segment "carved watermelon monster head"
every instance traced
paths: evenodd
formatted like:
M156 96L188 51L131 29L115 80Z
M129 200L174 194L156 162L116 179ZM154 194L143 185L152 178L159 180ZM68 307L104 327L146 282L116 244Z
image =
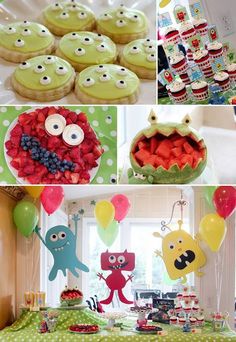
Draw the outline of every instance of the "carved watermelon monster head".
M130 169L128 173L129 183L180 184L188 183L200 176L206 166L207 160L207 149L203 139L196 130L190 127L191 120L189 116L185 116L181 123L168 122L164 123L158 123L156 115L152 110L148 119L151 125L147 128L139 132L133 140L130 152L130 159L133 170L132 175Z

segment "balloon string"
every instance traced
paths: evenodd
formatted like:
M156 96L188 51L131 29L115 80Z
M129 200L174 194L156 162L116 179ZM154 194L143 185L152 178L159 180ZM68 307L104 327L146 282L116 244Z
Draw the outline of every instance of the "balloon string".
M223 278L223 274L225 255L225 251L226 245L224 241L222 247L221 252L217 253L217 255L215 259L215 274L216 288L217 306L217 310L219 313L220 309L221 296L222 290ZM222 259L221 257L222 255Z

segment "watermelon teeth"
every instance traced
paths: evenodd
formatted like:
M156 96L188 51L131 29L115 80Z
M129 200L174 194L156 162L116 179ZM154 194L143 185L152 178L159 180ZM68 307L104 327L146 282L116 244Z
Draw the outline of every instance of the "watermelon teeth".
M52 107L54 106L36 109L29 113L22 113L19 117L17 123L10 133L10 138L5 144L6 152L8 156L12 158L10 165L18 171L18 176L26 179L29 183L36 184L85 184L90 182L89 170L97 166L97 159L102 155L103 151L100 143L90 125L88 121L85 113L76 113L63 107ZM45 130L45 121L47 117L56 113L61 115L66 119L67 125L72 123L78 125L83 129L85 137L82 143L76 147L67 146L61 137L49 136Z

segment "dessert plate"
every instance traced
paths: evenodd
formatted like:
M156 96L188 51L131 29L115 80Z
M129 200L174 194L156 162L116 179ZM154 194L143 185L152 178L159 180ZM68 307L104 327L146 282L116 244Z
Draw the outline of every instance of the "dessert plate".
M48 0L4 0L0 2L0 25L23 20L35 21L39 21L39 15L44 8L53 1ZM0 104L36 104L38 103L23 97L15 93L11 85L10 78L17 65L6 61L0 58L1 71L0 90ZM156 0L126 0L124 4L128 7L132 7L144 11L149 19L150 27L149 37L152 39L156 39ZM141 80L141 91L137 104L152 104L156 103L156 81ZM80 3L88 6L98 15L107 9L117 7L123 1L119 0L79 0ZM60 100L55 102L50 102L53 104L75 104L80 103L72 91L70 94ZM122 47L118 46L119 50Z
M30 184L28 181L21 177L18 177L18 171L14 168L12 167L10 163L12 159L12 157L8 156L6 152L5 144L9 139L10 141L10 133L12 130L16 125L18 121L18 118L14 119L16 120L13 120L6 133L4 141L4 154L5 160L9 169L12 174L16 179L18 183L23 184ZM96 161L98 165L98 166L89 171L90 177L90 184L96 175L99 169L101 161L101 157L99 157ZM24 113L28 113L32 111L32 107L30 110L24 111ZM37 108L36 106L35 109Z

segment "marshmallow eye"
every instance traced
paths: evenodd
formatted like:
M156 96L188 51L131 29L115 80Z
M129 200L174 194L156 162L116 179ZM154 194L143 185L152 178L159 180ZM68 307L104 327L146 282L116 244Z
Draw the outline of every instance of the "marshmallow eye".
M86 19L87 18L87 14L85 12L82 12L78 13L78 18L82 20Z
M84 80L83 85L86 87L90 87L94 85L95 83L94 79L92 78L88 78Z
M57 114L53 114L53 115L48 116L45 122L45 128L48 133L53 136L58 136L62 134L66 126L66 122L65 118L61 115Z
M130 53L133 54L137 54L141 52L140 48L136 46L134 46L130 49Z
M126 76L128 73L127 69L123 68L120 68L117 72L117 74L122 76Z
M146 47L145 50L147 53L155 53L156 52L156 48L152 45L150 45Z
M96 49L96 50L100 52L104 52L107 51L107 47L103 44L101 44L97 46Z
M140 177L141 176L137 173L134 173L134 178L139 179Z
M95 38L96 41L103 41L103 37L102 34L97 34Z
M48 56L44 61L45 64L51 64L55 63L55 58L52 56Z
M76 40L80 37L79 36L77 33L73 32L74 33L69 34L69 39L72 40Z
M92 38L88 37L84 37L81 42L82 42L83 45L91 45L95 42L94 41Z
M75 54L78 56L82 56L85 55L86 52L85 51L83 48L78 48L75 50Z
M110 14L106 13L105 13L101 15L100 18L102 21L108 21L112 19L112 16Z
M21 25L23 27L29 27L30 26L30 22L26 20L24 20Z
M127 86L126 82L123 80L120 80L116 81L116 87L120 89L126 88Z
M38 73L43 73L45 71L45 67L42 65L37 65L34 69L35 72Z
M31 67L30 63L26 62L22 62L19 66L20 69L22 70L29 69Z
M139 177L141 180L145 180L146 178L146 176L141 174Z
M51 78L48 76L43 76L40 80L41 85L49 85L51 82Z
M124 18L125 17L125 13L122 9L120 12L119 10L116 14L117 17L120 18Z
M66 126L63 132L62 137L65 142L66 143L71 146L77 146L82 143L82 142L84 139L84 131L78 125L74 124L71 124Z
M62 12L59 17L64 20L65 20L69 18L69 14L65 12Z
M109 180L111 184L116 184L117 182L117 175L113 174L110 176L110 180Z
M110 255L109 258L109 262L112 264L116 262L116 257L114 255Z
M120 255L120 257L119 255L117 259L118 263L123 264L125 261L126 260L124 256L122 255Z
M30 36L31 34L31 30L30 30L26 28L22 30L21 35L26 36Z
M58 239L58 235L56 234L51 234L50 239L52 242L56 242Z
M59 232L58 236L60 240L64 240L66 238L66 234L63 230L62 232Z
M112 117L109 115L108 115L105 120L105 121L107 124L111 124L112 122Z
M14 44L16 47L23 47L25 44L24 40L20 39L17 39Z
M156 55L154 54L150 54L147 56L147 60L150 62L156 62Z
M79 9L79 7L75 4L74 4L68 8L70 9L69 10L73 12L77 12Z
M16 33L16 29L13 27L7 27L5 30L6 33L8 34L12 34Z
M148 38L144 40L143 45L145 46L149 46L151 42L151 39Z
M106 74L104 74L100 76L100 81L103 82L107 82L111 80L111 79L110 75Z
M48 30L44 29L43 29L39 31L38 34L40 37L46 37L50 35L48 34L50 34Z
M100 65L96 68L96 72L101 73L107 72L106 71L107 69L102 65Z
M139 20L139 16L137 15L132 15L129 19L133 22L138 22Z
M56 3L52 5L51 8L53 11L57 11L62 9L62 6L58 3Z
M60 67L57 67L56 72L56 74L61 76L65 75L68 71L66 67L62 66L58 66Z
M123 27L127 25L126 21L122 19L116 21L116 26L119 27Z
M169 249L173 250L175 248L175 244L171 242L169 244Z

